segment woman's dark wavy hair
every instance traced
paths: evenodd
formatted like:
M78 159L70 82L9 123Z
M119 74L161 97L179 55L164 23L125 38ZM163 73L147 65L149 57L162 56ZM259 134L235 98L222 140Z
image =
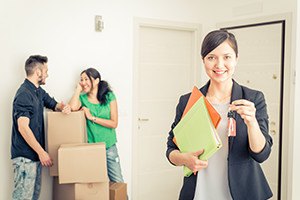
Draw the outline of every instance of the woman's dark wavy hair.
M235 52L236 56L238 56L238 47L236 39L234 35L226 30L216 30L208 33L205 37L202 43L201 54L203 60L207 54L208 56L208 54L222 43L227 40L229 44L233 49Z
M98 90L97 94L97 98L100 103L101 104L103 105L107 104L107 96L108 92L112 92L112 91L109 85L106 81L102 80L101 81L101 76L99 72L95 69L93 68L89 68L81 72L81 76L83 73L87 73L86 74L92 83L93 84L93 83L91 78L95 79L99 78ZM91 86L94 87L93 85Z

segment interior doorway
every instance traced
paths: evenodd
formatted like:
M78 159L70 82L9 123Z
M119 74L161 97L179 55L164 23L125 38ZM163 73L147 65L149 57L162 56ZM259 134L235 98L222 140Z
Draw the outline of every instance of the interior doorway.
M183 168L179 167L175 167L170 164L165 157L167 136L175 116L175 109L180 95L190 92L198 77L200 77L199 70L199 62L200 58L198 53L199 47L200 27L196 24L192 24L143 19L136 19L134 36L135 40L134 95L134 112L133 154L133 199L154 200L171 200L178 199L180 189L182 185L183 175Z
M287 24L288 16L280 17L276 17L265 19L248 20L247 22L239 22L223 23L217 26L222 29L226 29L235 34L238 42L239 50L239 59L237 68L234 77L235 80L241 84L251 88L261 90L265 95L269 117L269 133L273 139L273 145L270 157L262 166L271 188L274 196L270 199L287 199L287 167L286 165L288 148L287 144L288 136L289 112L284 112L290 109L288 100L290 84L291 84L289 58L290 41L288 36L290 33Z

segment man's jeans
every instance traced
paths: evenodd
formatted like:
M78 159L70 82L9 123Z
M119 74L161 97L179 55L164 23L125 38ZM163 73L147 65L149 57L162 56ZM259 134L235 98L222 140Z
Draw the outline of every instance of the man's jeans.
M123 179L121 170L120 161L117 148L116 145L114 145L112 146L106 150L107 162L108 176L110 181L113 182L124 182Z
M13 164L14 176L14 187L12 197L13 200L38 200L40 194L41 186L41 170L42 168L40 162L35 162L29 159L22 157L19 157L12 159Z

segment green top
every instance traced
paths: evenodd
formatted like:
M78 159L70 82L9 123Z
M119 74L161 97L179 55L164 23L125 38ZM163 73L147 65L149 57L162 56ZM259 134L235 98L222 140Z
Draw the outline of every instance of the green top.
M102 125L95 123L94 123L90 120L86 120L87 124L87 127L88 143L90 143L105 142L106 146L106 148L108 148L112 146L117 142L115 129L102 126ZM81 94L79 99L82 105L83 106L88 108L93 116L98 117L96 118L110 119L110 102L116 100L116 98L113 92L109 92L108 94L107 92L107 104L104 105L100 104L95 104L88 101L88 95L86 94Z

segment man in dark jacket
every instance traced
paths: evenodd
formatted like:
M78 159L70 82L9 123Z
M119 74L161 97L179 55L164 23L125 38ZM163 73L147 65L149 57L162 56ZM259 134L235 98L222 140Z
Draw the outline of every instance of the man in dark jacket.
M61 111L65 113L70 113L70 106L62 103L57 103L55 99L50 97L40 86L45 84L46 79L48 75L47 57L38 55L33 55L28 58L25 64L26 78L25 80L16 93L13 103L12 122L11 159L12 159L14 172L14 187L12 197L14 199L38 199L39 197L41 185L41 172L42 166L48 167L52 166L52 161L49 155L45 150L45 143L44 120L43 113L44 107L57 111Z

